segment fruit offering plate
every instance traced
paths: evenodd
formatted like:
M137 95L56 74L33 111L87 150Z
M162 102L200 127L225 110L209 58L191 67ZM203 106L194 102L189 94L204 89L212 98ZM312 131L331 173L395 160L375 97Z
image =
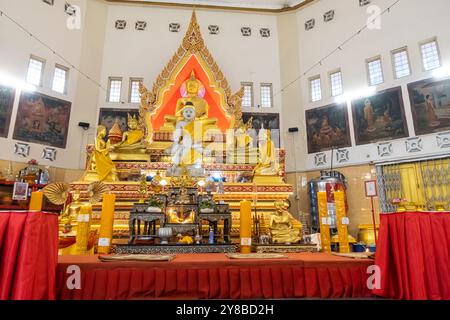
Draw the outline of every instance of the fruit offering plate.
M287 255L275 253L251 253L247 254L237 253L227 253L226 256L231 259L287 259L288 257Z
M174 259L176 255L166 254L168 255L148 254L132 254L128 255L106 255L100 256L98 257L100 261L104 262L115 261L152 261L150 262L157 261L170 261Z

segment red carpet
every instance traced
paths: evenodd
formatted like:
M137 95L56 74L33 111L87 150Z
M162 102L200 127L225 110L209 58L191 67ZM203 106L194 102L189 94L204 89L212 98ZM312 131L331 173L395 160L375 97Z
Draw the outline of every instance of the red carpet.
M344 258L322 253L300 253L296 254L288 254L289 259L263 260L230 260L223 254L179 254L172 262L100 262L96 256L60 256L57 271L57 299L171 299L175 298L190 299L237 299L280 298L360 298L372 296L366 285L368 266L374 263L370 260L360 260ZM72 265L80 266L81 272L81 289L69 289L66 284L68 275L67 268Z

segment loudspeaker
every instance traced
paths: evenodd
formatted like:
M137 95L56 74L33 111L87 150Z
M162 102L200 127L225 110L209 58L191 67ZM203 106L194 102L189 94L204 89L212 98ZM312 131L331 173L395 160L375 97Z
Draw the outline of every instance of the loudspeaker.
M299 131L298 127L292 127L294 128L289 128L288 131L290 133L294 133Z
M88 130L90 126L90 124L85 122L79 122L78 126L84 129L84 130Z

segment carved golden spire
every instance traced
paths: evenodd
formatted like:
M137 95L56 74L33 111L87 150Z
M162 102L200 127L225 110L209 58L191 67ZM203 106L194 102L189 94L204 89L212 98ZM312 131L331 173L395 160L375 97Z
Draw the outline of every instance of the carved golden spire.
M242 118L241 103L244 92L243 88L233 95L227 80L220 69L206 46L198 24L195 9L192 13L190 24L180 46L156 80L151 91L149 91L143 86L140 87L141 99L140 118L142 119L146 113L152 113L155 109L161 89L168 85L174 72L185 57L193 54L202 60L213 76L213 81L224 93L226 105L224 106L227 113L233 117L233 122L236 126L236 122Z

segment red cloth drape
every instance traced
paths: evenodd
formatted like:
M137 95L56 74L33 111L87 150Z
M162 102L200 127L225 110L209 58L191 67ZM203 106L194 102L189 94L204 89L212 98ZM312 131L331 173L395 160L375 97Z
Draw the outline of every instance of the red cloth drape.
M375 264L381 268L381 288L372 291L377 295L389 298L412 300L431 300L450 299L450 213L443 213L407 212L403 213L382 214L378 240Z
M0 212L0 300L12 299L16 300L45 299L55 299L55 275L57 263L58 247L58 220L57 215L43 212Z
M173 298L225 299L276 298L297 298L306 297L329 298L358 298L372 296L366 285L367 274L366 269L373 261L366 260L355 260L338 257L327 254L289 254L289 259L271 260L230 260L223 254L179 254L172 262L99 262L96 256L60 256L57 274L57 299L140 299ZM81 289L68 289L67 284L67 268L73 264L81 268Z

